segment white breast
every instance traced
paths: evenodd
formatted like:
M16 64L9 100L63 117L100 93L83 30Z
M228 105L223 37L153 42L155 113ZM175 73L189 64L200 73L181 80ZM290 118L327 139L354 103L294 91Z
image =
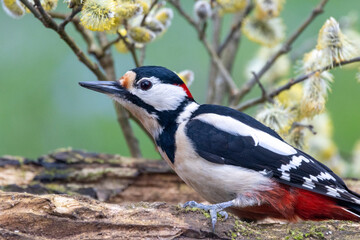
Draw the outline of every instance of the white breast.
M222 202L231 200L244 193L252 193L259 190L270 190L273 184L271 180L258 172L235 166L218 164L210 162L204 159L197 154L191 144L190 140L186 135L184 129L186 122L180 125L176 134L176 150L174 168L176 172L186 183L192 187L203 197L208 201L212 203Z

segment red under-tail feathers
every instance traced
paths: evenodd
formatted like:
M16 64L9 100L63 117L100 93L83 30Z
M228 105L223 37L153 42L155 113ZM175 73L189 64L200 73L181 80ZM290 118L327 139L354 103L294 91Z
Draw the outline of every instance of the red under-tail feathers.
M267 202L267 204L239 209L240 208L231 208L230 211L243 219L252 220L260 220L266 218L272 218L286 220L294 222L300 220L311 220L315 221L335 219L336 220L343 220L360 221L360 205L343 201L306 190L282 184L279 184L279 187L267 192L262 192L258 198L263 202ZM354 197L358 197L354 192Z

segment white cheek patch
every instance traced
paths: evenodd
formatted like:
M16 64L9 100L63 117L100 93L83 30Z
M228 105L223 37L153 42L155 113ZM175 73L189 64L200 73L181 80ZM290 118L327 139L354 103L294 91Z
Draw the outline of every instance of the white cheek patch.
M146 103L152 106L157 110L160 111L173 110L177 109L179 105L180 105L187 95L185 91L180 86L169 84L161 83L160 80L154 77L150 77L152 78L147 78L152 82L153 86L149 90L145 91L138 88L135 88L130 91L133 94L137 96L141 99Z
M254 141L256 146L258 145L271 151L275 153L287 156L295 154L298 152L295 149L286 143L274 137L267 133L257 129L251 127L233 118L227 116L223 116L215 114L202 114L195 118L204 122L210 124L219 129L226 132L230 133L234 135L248 136L252 137Z

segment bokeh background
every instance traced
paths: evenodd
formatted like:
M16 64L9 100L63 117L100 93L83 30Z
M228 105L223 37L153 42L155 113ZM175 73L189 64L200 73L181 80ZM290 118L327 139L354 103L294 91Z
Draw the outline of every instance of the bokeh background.
M1 8L0 13L0 156L5 154L18 155L34 158L58 148L69 147L91 151L130 155L117 122L112 102L103 95L86 90L78 86L77 81L95 81L96 79L88 69L81 64L63 41L51 30L45 29L39 21L29 14L17 21L7 16ZM198 41L194 30L174 11L175 15L171 26L163 37L148 45L146 64L161 65L178 72L188 68L195 72L195 81L191 87L191 91L199 103L204 103L208 72L209 60L204 48ZM327 105L328 110L333 120L335 140L343 156L349 156L356 140L360 139L360 85L355 79L356 69L345 68L333 70L335 78ZM317 18L299 39L294 44L294 49L314 48L318 31L324 22L331 16L339 19L353 11L360 13L360 0L333 0L328 3L323 14ZM287 35L291 34L309 14L318 1L288 0L281 15L287 26ZM258 45L250 42L244 36L236 60L233 77L240 84L245 81L244 70L246 63L255 55ZM138 127L134 127L145 157L150 158L159 158L151 142ZM134 66L130 55L122 55L114 51L118 77ZM194 1L183 0L189 12ZM57 10L66 12L65 5L60 0ZM82 40L70 26L70 34L77 40ZM258 89L254 89L248 97L259 95ZM253 116L257 108L252 108L246 112ZM355 26L360 32L360 22Z

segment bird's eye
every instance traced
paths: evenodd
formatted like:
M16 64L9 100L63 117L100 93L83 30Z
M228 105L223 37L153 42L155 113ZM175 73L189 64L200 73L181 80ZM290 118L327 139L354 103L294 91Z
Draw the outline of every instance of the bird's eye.
M152 86L152 82L148 80L144 80L139 83L140 89L145 91L150 89Z

